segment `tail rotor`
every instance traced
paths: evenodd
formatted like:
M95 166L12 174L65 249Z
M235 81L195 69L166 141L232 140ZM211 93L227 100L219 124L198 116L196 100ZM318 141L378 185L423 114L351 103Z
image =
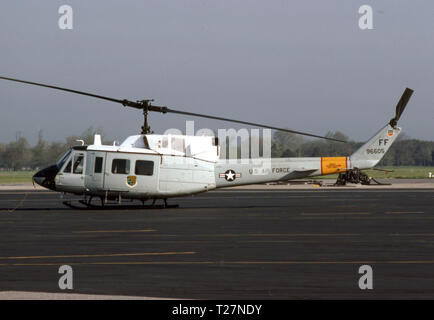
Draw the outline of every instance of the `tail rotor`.
M390 120L389 124L394 128L395 128L406 106L414 91L412 89L408 88L406 88L399 101L396 107L396 113L395 117Z

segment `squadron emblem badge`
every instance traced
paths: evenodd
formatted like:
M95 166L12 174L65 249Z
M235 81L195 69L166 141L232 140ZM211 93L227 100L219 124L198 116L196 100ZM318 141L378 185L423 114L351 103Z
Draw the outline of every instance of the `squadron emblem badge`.
M136 186L137 185L137 181L136 176L127 176L127 186L132 187Z

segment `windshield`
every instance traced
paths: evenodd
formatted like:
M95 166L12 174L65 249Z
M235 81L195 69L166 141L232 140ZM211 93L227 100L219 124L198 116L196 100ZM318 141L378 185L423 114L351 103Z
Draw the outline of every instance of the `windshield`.
M71 149L69 150L68 150L56 164L57 168L60 170L63 165L68 158L71 153Z

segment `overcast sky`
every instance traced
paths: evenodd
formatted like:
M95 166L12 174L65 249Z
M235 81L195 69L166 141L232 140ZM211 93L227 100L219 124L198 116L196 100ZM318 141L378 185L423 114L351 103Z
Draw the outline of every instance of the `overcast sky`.
M58 0L2 0L0 6L0 75L41 82L118 98L137 99L154 98L158 104L183 110L269 124L323 135L329 130L340 130L356 141L366 140L394 116L396 104L406 86L416 91L399 123L408 136L434 141L434 2L419 0L358 1L352 0L329 1L249 0L159 0L149 1L117 0L68 1ZM126 109L114 103L0 80L0 143L14 140L18 131L34 145L41 129L46 140L63 140L66 136L80 133L90 126L103 128L107 138L120 140L139 131L143 118L139 111ZM187 118L175 115L151 114L150 119L153 130L160 134L169 128L184 129ZM73 8L73 30L62 30L58 28L59 6L67 4ZM373 7L373 30L360 30L358 7L367 3ZM195 118L197 128L230 128L233 124Z

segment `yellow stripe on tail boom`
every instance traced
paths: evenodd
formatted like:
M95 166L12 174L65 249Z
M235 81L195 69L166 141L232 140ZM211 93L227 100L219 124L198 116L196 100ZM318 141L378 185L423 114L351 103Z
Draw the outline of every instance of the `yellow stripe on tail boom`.
M323 175L337 173L346 171L347 167L347 157L321 157L321 174Z

